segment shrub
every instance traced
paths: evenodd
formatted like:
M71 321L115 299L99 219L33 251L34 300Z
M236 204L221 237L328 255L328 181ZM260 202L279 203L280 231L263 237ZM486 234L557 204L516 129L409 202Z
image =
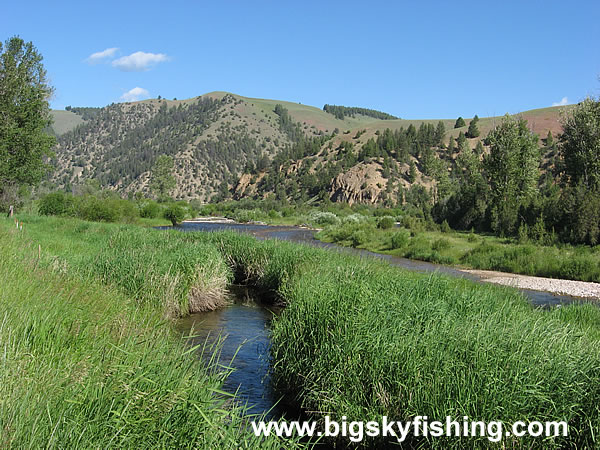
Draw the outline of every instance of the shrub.
M340 220L335 214L331 212L313 211L309 216L309 220L314 223L321 225L334 225L339 224Z
M119 211L105 199L100 199L92 195L88 195L78 199L77 204L77 216L85 220L103 222L116 222L119 218Z
M440 238L435 240L432 244L432 249L436 251L440 251L446 249L450 247L450 241L444 238Z
M472 228L467 238L467 241L471 243L477 242L478 240L478 239Z
M394 226L395 222L393 217L387 216L383 216L385 217L380 218L377 224L377 227L381 229L390 229Z
M171 222L174 226L181 222L185 217L185 211L181 206L177 205L171 205L167 207L163 214L163 217Z
M390 244L391 249L400 249L405 248L408 244L410 240L410 232L403 228L396 232L391 235Z
M40 214L45 215L74 215L74 199L72 195L61 192L55 192L46 195L41 198L38 209Z
M159 217L161 212L161 208L159 204L154 201L150 200L140 209L140 216L143 218L151 218L151 219Z
M446 233L450 232L451 230L451 229L447 221L448 220L444 220L440 226L440 231Z
M343 224L344 223L355 223L353 224L361 223L367 220L367 219L368 218L361 214L356 213L347 216L342 219Z

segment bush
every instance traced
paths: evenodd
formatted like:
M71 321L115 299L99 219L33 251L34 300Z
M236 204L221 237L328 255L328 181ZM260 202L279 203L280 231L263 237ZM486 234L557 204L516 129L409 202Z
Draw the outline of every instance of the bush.
M440 231L446 233L450 232L451 230L451 229L447 221L448 220L444 220L440 226Z
M342 221L344 224L348 223L352 223L356 224L361 223L367 220L367 217L361 214L356 213L343 217Z
M439 238L432 243L432 249L436 251L440 251L448 248L451 246L450 241L444 238Z
M174 226L181 222L185 217L185 210L181 206L177 205L171 205L167 207L163 214L163 217L171 222Z
M77 216L82 219L90 221L105 222L116 222L119 218L119 211L113 207L115 206L110 204L108 199L100 199L91 195L78 198L77 207Z
M405 248L408 244L410 240L410 232L403 228L396 232L391 235L390 244L391 249L400 249Z
M380 218L377 224L377 227L381 229L392 229L395 223L394 218L389 216L385 216L381 218Z
M74 215L74 199L72 195L61 192L55 192L46 195L41 198L38 209L40 214L45 215Z
M313 211L309 216L309 221L319 225L335 225L339 224L340 220L335 214L331 212Z
M140 217L145 218L153 219L159 217L161 213L161 208L159 204L154 201L150 200L140 209Z

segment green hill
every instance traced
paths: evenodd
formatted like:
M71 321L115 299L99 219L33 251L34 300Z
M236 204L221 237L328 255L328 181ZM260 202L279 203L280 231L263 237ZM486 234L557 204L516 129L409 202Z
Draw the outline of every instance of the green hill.
M87 108L73 108L69 111L53 111L54 122L53 129L59 140L52 182L67 189L90 178L98 180L102 186L124 192L147 191L150 171L158 155L167 154L175 158L177 185L174 195L180 198L197 198L206 201L218 192L225 196L232 194L238 197L267 195L276 189L273 179L280 179L272 172L284 170L281 183L291 183L288 190L303 186L298 177L325 192L334 200L378 202L387 197L383 192L411 186L408 174L412 161L417 171L416 183L430 188L434 185L420 152L396 162L392 168L384 158L362 158L364 145L387 131L396 132L407 129L412 125L416 131L423 127L429 131L440 122L445 126L444 146L450 138L467 131L470 119L466 119L466 127L454 129L455 118L436 120L400 119L380 120L362 114L344 115L343 120L317 107L279 100L249 98L225 92L212 92L201 96L183 100L152 99L136 102L113 104L101 109ZM522 112L532 129L543 138L550 129L556 136L560 130L559 116L560 106ZM479 120L480 137L470 140L472 148L500 121L500 117L484 117ZM434 153L449 160L454 157L440 153L441 148L434 148ZM271 182L260 181L270 174ZM393 177L382 177L391 170Z

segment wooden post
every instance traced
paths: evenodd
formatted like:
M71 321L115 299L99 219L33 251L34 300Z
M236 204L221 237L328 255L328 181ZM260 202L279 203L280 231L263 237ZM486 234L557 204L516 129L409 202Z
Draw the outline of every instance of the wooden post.
M9 218L12 218L13 216L14 210L14 206L12 205L10 205L8 215Z
M38 260L42 259L41 258L41 244L38 244Z

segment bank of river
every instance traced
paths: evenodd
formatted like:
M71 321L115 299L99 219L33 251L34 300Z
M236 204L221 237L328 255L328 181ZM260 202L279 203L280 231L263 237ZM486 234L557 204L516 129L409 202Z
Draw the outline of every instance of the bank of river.
M596 283L579 281L554 279L483 270L470 270L415 260L358 249L343 247L336 244L319 241L314 236L315 230L291 226L273 226L261 224L243 224L234 222L228 219L218 218L201 218L185 222L177 228L183 231L210 231L231 230L250 234L260 239L278 239L336 250L349 252L363 256L375 257L385 260L391 264L408 270L425 273L437 272L452 276L465 278L479 282L489 282L519 288L526 297L536 306L548 307L575 302L600 299L600 284Z
M178 330L185 335L194 335L189 341L190 345L207 344L205 354L212 354L210 346L221 340L220 364L225 367L230 366L234 369L223 387L225 391L236 394L238 399L248 405L251 413L258 414L264 413L273 418L298 416L295 408L281 402L281 398L271 385L270 325L273 318L281 310L263 304L252 292L241 287L233 288L230 306L206 313L193 314L179 321ZM594 291L590 286L600 287L598 284L566 280L558 280L479 270L464 270L453 267L350 248L320 241L314 238L315 230L290 226L273 226L261 224L240 224L227 219L210 218L185 222L176 228L186 232L206 232L227 230L250 234L260 239L277 239L351 253L366 257L380 258L395 266L421 273L442 273L449 276L466 278L478 282L489 282L518 287L534 306L549 308L584 300L582 297L600 296L600 290ZM575 296L555 293L558 291L580 294ZM202 357L202 345L198 355Z

